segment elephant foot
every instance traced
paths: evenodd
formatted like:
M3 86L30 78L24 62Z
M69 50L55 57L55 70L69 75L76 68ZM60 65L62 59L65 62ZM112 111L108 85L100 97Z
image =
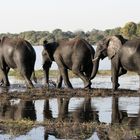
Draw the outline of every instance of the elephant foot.
M0 86L3 86L3 82L0 82Z
M117 89L120 85L121 84L117 83L116 87ZM113 81L112 78L111 76L111 81Z
M58 84L56 87L57 88L61 88L62 86Z
M62 87L62 83L58 82L56 86L56 88L61 88Z
M90 82L86 82L88 83L84 84L84 88L87 89L91 89L91 84L93 83Z
M1 82L0 85L4 87L9 87L10 85L9 81L8 83Z
M116 94L114 93L118 91L118 88L113 88L112 90L112 94Z
M117 82L117 89L120 85L119 82L118 84Z
M70 86L66 88L70 89L74 89L73 88L72 86Z

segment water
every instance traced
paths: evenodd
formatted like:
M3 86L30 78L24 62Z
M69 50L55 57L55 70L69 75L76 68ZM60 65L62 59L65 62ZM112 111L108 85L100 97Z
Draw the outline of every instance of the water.
M52 98L44 100L31 100L25 101L18 99L6 100L0 101L0 119L4 120L9 119L15 120L16 119L23 119L27 118L31 120L39 122L43 122L45 120L65 120L69 122L69 120L72 122L86 122L111 123L121 123L119 124L126 122L128 123L130 127L140 127L140 97L87 97L83 98L85 97L76 98L78 97L75 97L71 98ZM45 140L46 135L49 140L55 140L59 139L59 137L55 138L55 131L51 134L48 133L48 131L45 131L45 127L41 126L39 126L28 131L26 134L18 136L19 137L14 137L14 140L22 140L31 139L36 140L40 139L41 140ZM0 134L0 139L9 139L13 136L5 134ZM94 130L93 134L87 139L91 139L93 138L98 139L97 134Z
M113 119L112 115L115 111L115 114L122 112L124 112L128 115L125 117L131 117L133 116L134 118L139 117L140 113L140 97L91 97L78 97L74 97L72 98L52 98L44 100L45 99L39 100L30 100L26 101L19 99L6 100L0 101L0 119L4 120L7 119L23 119L27 118L34 121L42 122L47 119L52 120L59 119L75 121L82 122L97 122L112 123L117 121L119 122L120 117Z
M120 87L119 88L125 89L138 90L139 88L139 77L136 75L124 75L119 78ZM11 86L7 88L0 87L0 93L4 91L11 92L17 91L18 92L25 92L27 89L25 83L25 81L23 80L18 79L13 76L9 76L9 80L11 84ZM110 76L108 75L100 76L102 75L97 75L92 81L92 86L90 87L95 88L103 88L110 89L112 88L112 84ZM70 80L74 88L84 88L84 86L83 81L79 78L70 78ZM40 81L39 79L37 84L33 82L33 83L36 88L40 88L44 86L44 79L41 79ZM50 80L54 80L52 81L57 82L57 78L50 78ZM64 83L63 82L62 86L65 87Z
M43 46L34 46L34 48L36 52L37 57L36 60L35 66L35 70L42 69L42 54ZM99 70L109 70L111 68L111 64L110 60L107 59L109 58L105 58L105 59L100 61L99 68ZM51 68L53 70L57 70L58 68L56 63L54 61Z

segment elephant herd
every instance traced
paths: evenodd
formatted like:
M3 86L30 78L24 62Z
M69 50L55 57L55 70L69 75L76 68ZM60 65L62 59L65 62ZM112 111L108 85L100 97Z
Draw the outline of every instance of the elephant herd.
M100 59L103 59L108 56L111 61L111 70L112 74L111 78L112 82L112 87L113 91L117 90L119 86L118 80L119 76L120 76L130 71L136 72L140 76L140 38L129 40L125 39L122 35L117 35L113 36L107 37L98 42L97 45L96 52L94 49L86 40L80 38L76 38L67 40L62 40L55 42L48 43L47 39L43 41L43 49L42 53L43 63L43 68L45 79L46 86L49 87L49 70L54 60L58 64L59 74L57 84L57 88L61 88L63 80L66 87L69 88L73 88L68 75L68 70L70 70L82 80L84 84L84 88L91 88L91 81L96 75L98 71L99 63ZM10 84L8 77L8 73L11 67L13 69L17 69L21 74L25 80L27 87L32 88L33 84L31 80L31 76L33 76L34 81L37 82L37 80L35 76L34 67L36 59L36 54L34 49L31 44L27 41L23 39L19 38L15 38L3 37L0 41L0 61L1 81L1 85L5 86L9 86Z

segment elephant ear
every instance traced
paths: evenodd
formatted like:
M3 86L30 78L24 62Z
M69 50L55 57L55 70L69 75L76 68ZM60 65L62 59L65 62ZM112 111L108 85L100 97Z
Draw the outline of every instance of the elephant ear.
M119 38L115 36L114 36L110 38L108 43L107 54L110 60L111 59L114 57L114 56L118 51L122 45L122 44Z
M48 42L49 41L45 40L44 39L43 44L44 49L48 48L47 47Z

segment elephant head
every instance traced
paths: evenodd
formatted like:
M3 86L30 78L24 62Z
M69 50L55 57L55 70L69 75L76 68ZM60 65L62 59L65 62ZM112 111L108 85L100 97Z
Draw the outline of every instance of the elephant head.
M94 63L94 67L91 75L91 79L95 77L97 73L99 65L100 58L101 59L103 59L108 56L109 59L113 59L111 58L115 57L116 53L117 55L120 48L127 40L125 39L120 35L116 35L114 36L105 38L97 43L97 46L94 59L93 60L95 64Z
M54 61L54 59L53 55L58 45L59 44L55 42L49 43L48 44L47 40L44 40L43 43L43 48L44 48L42 52L43 66L43 68L45 76L45 81L48 87L49 85L49 70L51 66L53 61Z

